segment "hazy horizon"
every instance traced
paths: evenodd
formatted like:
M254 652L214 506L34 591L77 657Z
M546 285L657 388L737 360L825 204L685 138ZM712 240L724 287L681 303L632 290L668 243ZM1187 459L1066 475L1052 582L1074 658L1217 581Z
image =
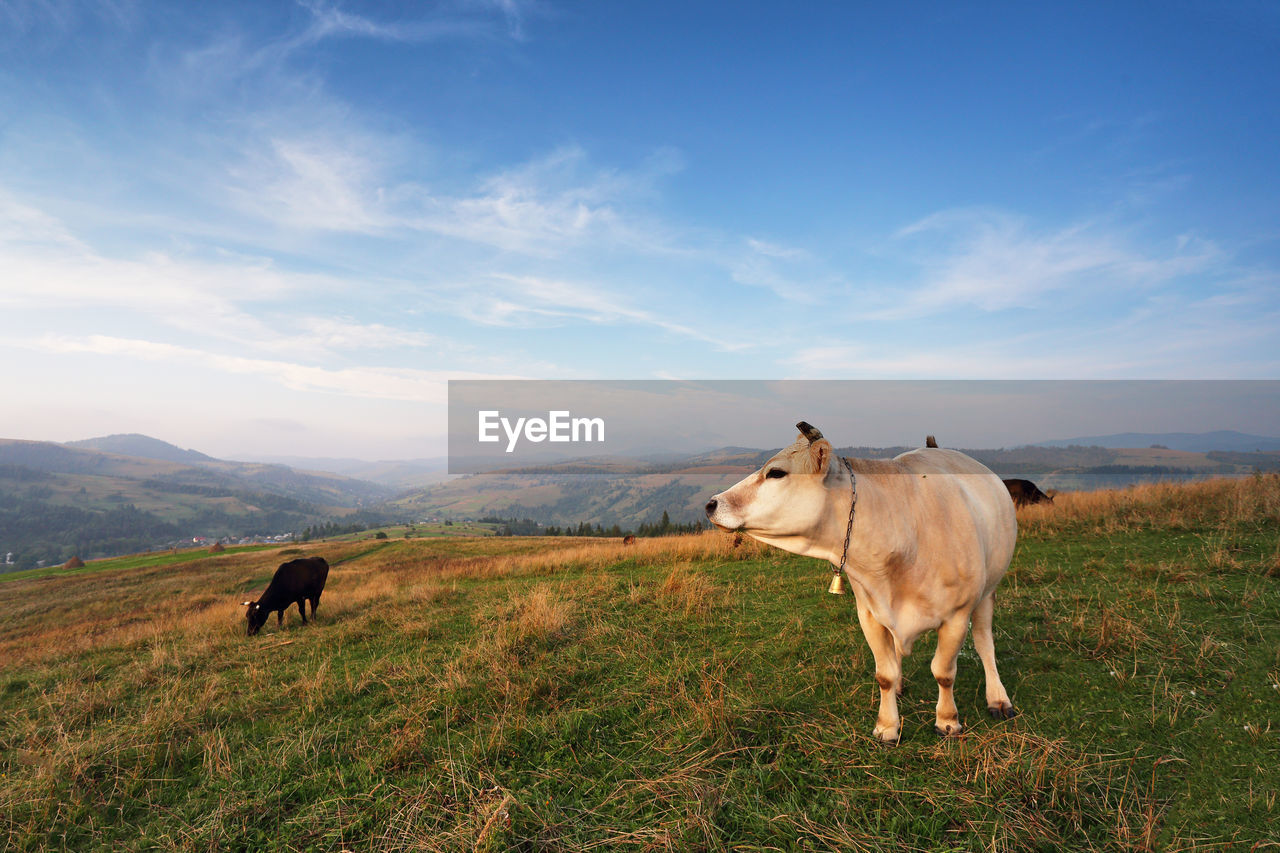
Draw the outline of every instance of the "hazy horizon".
M224 459L305 463L312 460L452 463L458 458L493 459L504 465L536 464L554 458L681 456L732 447L769 449L791 442L796 420L809 420L837 446L889 447L921 445L926 434L935 434L945 447L995 449L1132 433L1148 436L1232 432L1280 441L1280 381L1188 382L1138 381L856 381L822 380L776 382L726 381L615 380L611 381L469 381L449 383L451 433L448 446L425 445L413 456L244 452L226 454L154 433L108 434L61 440L65 443L136 434ZM506 440L482 446L476 442L476 412L481 409L499 409L511 418L543 415L554 409L599 418L608 425L607 442L578 444L522 443L513 454L504 447Z

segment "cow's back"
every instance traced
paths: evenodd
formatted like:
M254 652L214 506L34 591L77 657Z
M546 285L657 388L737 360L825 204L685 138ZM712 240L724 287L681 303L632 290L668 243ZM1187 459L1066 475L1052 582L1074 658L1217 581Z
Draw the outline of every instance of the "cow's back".
M921 546L935 548L940 558L951 548L972 539L987 575L985 587L992 588L1007 570L1016 542L1017 524L1013 503L1002 480L983 464L961 452L949 449L922 448L901 454L892 461L906 475L898 488L909 493Z
M293 601L300 597L309 597L323 590L329 569L327 561L322 557L308 557L288 561L278 568L264 596L277 601Z

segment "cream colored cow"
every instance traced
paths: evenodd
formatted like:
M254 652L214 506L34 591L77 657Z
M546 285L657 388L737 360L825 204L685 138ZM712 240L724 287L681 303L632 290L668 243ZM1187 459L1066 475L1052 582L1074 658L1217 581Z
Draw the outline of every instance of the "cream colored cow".
M843 572L854 589L860 626L873 653L881 699L874 733L881 741L893 743L901 737L897 698L901 691L901 660L923 632L937 628L938 642L931 668L939 687L935 726L940 735L959 734L961 727L953 691L957 657L972 620L974 644L985 670L987 707L994 717L1011 718L1015 711L997 672L992 631L995 589L1008 568L1014 550L1017 528L1013 504L1001 479L977 461L957 451L930 446L902 454L891 460L839 459L819 431L801 421L799 437L757 471L706 503L707 517L722 530L740 530L755 539L793 553L824 559L839 567L845 550L846 530L851 530Z

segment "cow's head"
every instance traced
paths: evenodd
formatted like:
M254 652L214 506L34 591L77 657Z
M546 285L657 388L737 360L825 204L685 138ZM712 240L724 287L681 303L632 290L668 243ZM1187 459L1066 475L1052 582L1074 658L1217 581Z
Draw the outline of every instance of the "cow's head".
M261 608L257 602L250 601L246 601L241 604L247 607L246 617L247 621L247 636L254 636L261 628L265 622L268 615L266 611Z
M741 530L754 538L766 541L790 537L803 537L815 530L821 521L828 497L825 481L830 471L834 451L819 431L805 422L797 424L800 433L793 444L780 450L761 468L725 491L713 496L705 508L710 522L725 530Z

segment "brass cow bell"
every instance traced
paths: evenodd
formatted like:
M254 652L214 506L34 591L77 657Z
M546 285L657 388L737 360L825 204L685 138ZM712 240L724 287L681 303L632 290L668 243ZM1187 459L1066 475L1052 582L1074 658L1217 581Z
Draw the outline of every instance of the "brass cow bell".
M845 595L844 582L844 578L842 574L837 573L833 573L832 579L828 589L828 594L839 595Z

